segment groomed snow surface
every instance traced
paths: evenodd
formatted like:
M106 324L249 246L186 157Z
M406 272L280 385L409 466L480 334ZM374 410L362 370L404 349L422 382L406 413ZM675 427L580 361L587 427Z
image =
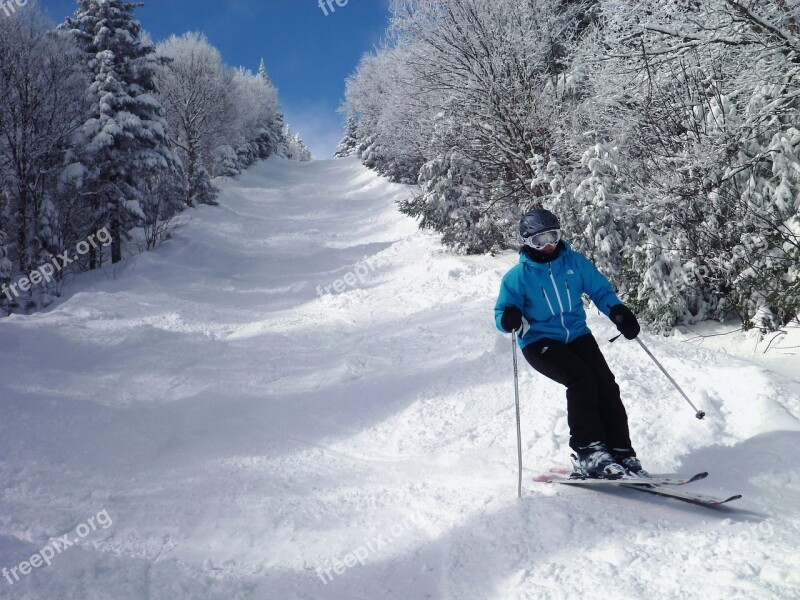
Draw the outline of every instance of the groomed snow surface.
M631 599L800 598L800 348L800 335L768 350L739 333L714 338L642 336L708 417L701 422L634 342L606 343L616 333L610 322L591 308L590 323L623 390L636 446L647 468L654 473L711 471L709 478L690 487L711 494L742 493L744 498L717 511L621 488L604 492L532 482L533 476L569 463L564 391L521 363L522 432L525 465L523 499L516 498L516 437L510 339L494 330L492 309L501 276L517 259L513 251L496 257L453 257L396 210L395 202L415 189L387 183L351 159L305 163L271 160L222 185L221 206L190 210L191 221L159 249L72 281L61 300L42 313L0 321L0 568L0 597L19 599L133 600L220 599ZM65 537L76 544L56 552L50 539Z

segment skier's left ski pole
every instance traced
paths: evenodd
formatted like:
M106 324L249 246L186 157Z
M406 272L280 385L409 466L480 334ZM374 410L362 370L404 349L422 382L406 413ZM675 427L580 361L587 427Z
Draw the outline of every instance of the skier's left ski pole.
M647 354L683 397L686 401L695 411L696 418L702 420L705 416L705 412L698 410L683 390L650 351L644 343L637 336L635 339Z
M678 384L641 340L638 336L634 339L652 360L655 364L669 380L675 388L683 397L695 412L695 417L701 421L705 416L705 412L697 409L697 408ZM612 343L622 336L621 333L608 341ZM616 323L620 324L622 320L621 317L617 317Z
M517 343L516 330L512 334L512 350L513 360L514 382L515 394L516 416L517 439L518 457L518 498L521 498L522 476L522 454L521 437L520 414L520 407L518 383Z

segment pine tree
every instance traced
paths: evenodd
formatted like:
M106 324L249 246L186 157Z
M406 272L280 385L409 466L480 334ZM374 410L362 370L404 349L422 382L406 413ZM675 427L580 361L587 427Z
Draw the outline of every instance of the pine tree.
M350 114L346 118L345 133L334 154L333 158L342 158L355 155L357 153L358 143L357 121L354 115Z
M267 72L266 67L265 60L262 58L260 62L259 70L258 71L258 75L270 85L274 87L274 86Z
M277 103L277 89L268 74L264 60L262 57L259 69L258 76L266 82L268 88L274 96L275 100L275 111L274 116L267 128L266 137L259 140L259 144L262 148L266 147L265 155L262 154L261 158L266 158L274 154L281 154L285 153L285 143L283 137L284 121L284 117ZM264 99L268 101L269 97Z
M286 151L285 157L291 160L304 162L311 161L313 157L310 150L303 141L299 134L293 133L289 124L284 127L283 137L285 141L287 150Z
M136 184L144 177L160 170L178 174L179 161L170 148L163 109L155 97L156 89L154 74L157 65L153 47L144 37L140 23L132 16L137 5L117 0L78 0L79 7L74 17L67 19L62 27L74 34L84 51L87 67L93 79L89 92L92 102L91 117L84 123L83 134L85 143L81 158L89 173L87 183L93 198L92 222L87 234L108 225L112 238L112 263L122 260L122 242L130 228L141 222L140 192ZM90 267L98 266L103 257L92 256Z

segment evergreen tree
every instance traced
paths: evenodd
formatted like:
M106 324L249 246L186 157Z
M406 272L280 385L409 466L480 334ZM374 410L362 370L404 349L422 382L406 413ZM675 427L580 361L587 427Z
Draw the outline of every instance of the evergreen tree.
M289 125L286 125L284 129L283 135L286 145L286 152L285 157L291 160L300 161L302 162L311 161L313 157L309 149L303 141L299 134L295 134L291 129Z
M357 152L358 145L357 122L355 116L350 113L347 117L344 135L334 154L334 158L341 158L355 155Z
M265 61L263 58L261 58L259 67L258 74L262 79L274 87L270 78L267 71Z
M84 51L86 65L93 79L89 92L92 105L90 118L85 122L82 132L84 142L80 158L87 170L86 184L92 195L93 205L88 234L107 225L112 237L112 263L122 260L122 243L131 228L140 223L143 213L139 203L141 197L138 182L155 171L179 172L179 162L170 148L162 107L156 98L155 71L157 66L154 47L145 39L140 23L134 19L134 10L138 5L116 0L78 0L79 7L74 17L67 19L62 27L73 33ZM97 267L102 257L92 256L90 267Z
M259 145L262 149L262 154L261 158L266 158L274 154L285 154L285 143L283 138L284 118L277 101L277 89L268 74L264 60L262 57L260 64L258 75L266 84L267 95L265 97L265 102L272 102L270 95L274 96L275 109L273 117L266 126L266 131L263 137L259 138Z

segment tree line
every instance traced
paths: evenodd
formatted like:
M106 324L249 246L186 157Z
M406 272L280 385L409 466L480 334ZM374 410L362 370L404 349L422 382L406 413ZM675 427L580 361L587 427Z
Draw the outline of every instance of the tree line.
M34 2L0 20L0 150L0 283L7 284L24 277L100 230L107 231L111 239L108 249L96 244L50 281L33 286L28 294L0 297L0 315L14 310L30 310L45 305L58 294L63 276L75 270L88 270L121 260L133 245L149 250L169 236L176 216L187 207L215 203L214 177L235 175L258 161L274 155L309 161L312 156L300 137L285 125L274 86L262 60L259 72L225 66L220 53L200 32L174 36L155 46L134 15L137 5L117 0L78 0L76 14L57 25L49 21Z
M679 324L738 315L746 326L772 330L798 317L800 310L800 4L789 0L498 0L394 0L385 44L364 56L347 83L345 104L347 130L336 155L358 154L366 165L396 181L418 184L420 193L399 208L420 220L420 226L439 232L445 245L464 253L498 252L515 246L518 217L529 208L545 207L557 214L572 245L589 255L614 282L626 300L654 330L666 332Z

